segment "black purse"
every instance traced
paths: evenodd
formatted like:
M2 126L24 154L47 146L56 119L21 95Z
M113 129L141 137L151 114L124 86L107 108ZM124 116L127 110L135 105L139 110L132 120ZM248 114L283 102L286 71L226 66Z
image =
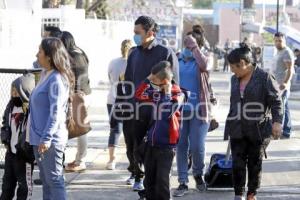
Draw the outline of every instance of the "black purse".
M257 128L260 140L264 151L264 155L267 160L267 156L266 149L270 142L272 134L272 119L271 121L270 117L265 117L263 120L257 123Z
M271 121L270 117L265 117L263 120L258 123L258 128L260 136L261 139L263 140L267 138L271 138L272 134L272 119Z
M22 124L21 130L23 130L20 134L18 138L18 142L16 146L17 154L18 157L29 163L33 163L35 159L33 150L33 146L28 142L26 140L26 128L24 128L22 127L26 125L26 123L24 124ZM28 119L28 115L27 113L25 120L27 121Z

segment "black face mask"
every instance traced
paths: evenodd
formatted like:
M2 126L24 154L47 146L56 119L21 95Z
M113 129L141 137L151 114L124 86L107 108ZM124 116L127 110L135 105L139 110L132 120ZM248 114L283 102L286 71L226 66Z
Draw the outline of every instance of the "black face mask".
M13 105L17 107L21 107L23 103L20 97L12 97L12 101Z

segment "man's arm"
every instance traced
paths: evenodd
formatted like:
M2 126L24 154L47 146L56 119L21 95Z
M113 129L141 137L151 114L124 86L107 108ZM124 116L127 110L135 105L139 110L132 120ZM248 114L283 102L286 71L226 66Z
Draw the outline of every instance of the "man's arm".
M280 137L282 129L283 111L282 103L281 98L279 94L278 86L276 81L275 78L269 75L267 79L267 101L268 105L271 109L272 119L273 124L272 127L272 132L274 139L278 139Z
M133 93L135 89L136 88L132 88L133 84L134 86L133 79L133 67L131 63L132 57L132 52L129 57L128 56L126 71L125 69L124 80L125 81L123 86L125 90L125 91L124 95L127 96L133 94Z
M280 88L280 90L284 90L286 87L286 85L290 83L292 78L292 76L294 73L294 67L293 63L292 59L293 61L293 56L288 53L287 53L284 58L284 66L287 70L286 76L285 77L283 83L281 83Z
M287 74L285 78L284 83L286 83L286 84L290 82L291 81L294 70L293 69L293 65L291 61L285 61L287 62L283 62L285 63L285 67L287 68Z

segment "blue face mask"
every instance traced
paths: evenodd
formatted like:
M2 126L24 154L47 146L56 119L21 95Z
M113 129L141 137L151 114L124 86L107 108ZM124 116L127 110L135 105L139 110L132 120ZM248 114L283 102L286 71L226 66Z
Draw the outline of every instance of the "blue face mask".
M141 46L142 44L142 39L141 35L137 34L135 34L133 40L134 38L134 42L135 42L137 46Z
M192 51L186 48L184 48L182 52L183 57L186 58L192 58L193 56L193 55Z

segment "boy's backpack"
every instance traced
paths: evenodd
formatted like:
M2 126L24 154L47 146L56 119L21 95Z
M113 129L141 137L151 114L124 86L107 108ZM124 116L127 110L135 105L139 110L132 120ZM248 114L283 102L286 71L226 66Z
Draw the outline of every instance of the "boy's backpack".
M232 174L232 159L230 155L230 144L228 144L228 146L226 154L213 154L211 157L209 166L207 171L205 174L204 178L208 188L231 188L233 187Z

